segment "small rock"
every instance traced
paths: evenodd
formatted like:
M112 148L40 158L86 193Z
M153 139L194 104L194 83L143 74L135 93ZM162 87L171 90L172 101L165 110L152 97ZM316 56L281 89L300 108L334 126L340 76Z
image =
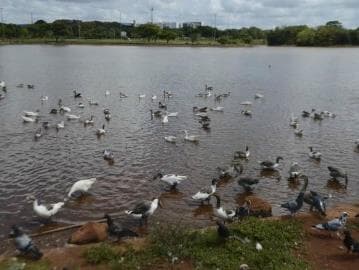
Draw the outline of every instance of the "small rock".
M108 227L106 223L100 223L88 222L73 233L70 238L69 241L70 244L75 244L79 245L83 244L100 242L106 240L108 235L107 231Z

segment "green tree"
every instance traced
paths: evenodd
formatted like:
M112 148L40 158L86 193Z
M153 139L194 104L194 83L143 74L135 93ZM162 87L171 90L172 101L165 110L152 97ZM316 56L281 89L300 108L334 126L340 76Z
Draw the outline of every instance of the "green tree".
M53 34L56 40L57 43L59 39L59 38L63 38L69 35L69 29L65 22L61 21L56 21L52 23L52 28Z
M137 32L141 38L146 38L149 42L152 38L152 40L156 40L157 39L160 32L160 27L157 25L150 23L146 23L148 24L144 24L137 27Z
M164 29L160 32L159 37L161 39L167 40L166 41L168 44L170 40L175 40L177 36L177 33L175 31L168 29Z
M316 32L314 29L310 28L306 28L298 33L296 39L296 45L301 46L313 46L315 42L315 38Z

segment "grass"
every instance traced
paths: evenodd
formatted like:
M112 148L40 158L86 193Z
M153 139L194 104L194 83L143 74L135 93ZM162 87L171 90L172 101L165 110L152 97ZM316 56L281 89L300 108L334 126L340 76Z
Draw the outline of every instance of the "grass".
M0 262L0 269L3 270L47 270L51 269L50 264L49 262L45 260L35 261L30 261L22 259L21 259L14 258L3 261Z
M115 246L104 244L89 248L84 255L89 264L106 264L112 269L156 269L156 265L165 264L176 264L184 260L190 261L196 269L239 269L240 265L244 263L249 265L251 269L273 269L278 270L285 269L300 270L309 268L308 264L300 259L295 255L300 249L303 236L302 225L297 221L274 221L251 218L239 224L234 224L230 226L233 237L225 241L219 239L215 228L203 230L189 231L184 226L158 225L150 232L147 248L136 250L129 248L121 252L116 250ZM257 241L263 245L263 251L257 251L255 245ZM251 239L250 243L242 243L238 237Z

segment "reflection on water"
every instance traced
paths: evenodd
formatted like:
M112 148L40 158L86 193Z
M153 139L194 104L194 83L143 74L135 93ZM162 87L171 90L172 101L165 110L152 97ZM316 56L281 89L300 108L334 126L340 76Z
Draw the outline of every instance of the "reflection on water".
M32 203L25 198L32 194L48 204L63 200L72 184L79 179L98 177L89 196L68 202L55 218L58 222L71 224L88 220L102 218L104 213L123 213L140 200L160 196L166 207L158 210L151 221L180 221L197 226L212 224L212 204L200 206L191 200L191 196L217 176L216 167L229 165L235 151L250 147L251 155L248 162L244 162L244 175L262 178L252 193L272 203L274 215L283 213L278 204L295 197L302 183L295 185L287 181L289 167L293 161L298 162L309 179L309 189L333 195L328 204L358 199L359 154L354 151L354 142L359 136L358 128L359 51L354 49L246 48L163 48L76 46L1 46L0 51L0 79L6 81L8 88L6 98L0 101L0 191L0 237L6 237L10 224L17 223L31 230L40 228L32 210ZM218 191L224 204L232 207L243 203L246 194L235 180L224 180L219 184ZM162 124L161 118L151 118L150 109L157 110L164 90L170 90L174 96L166 101L169 112L179 112L178 117L169 117L169 123ZM150 181L158 171L189 176L173 191L158 181ZM348 190L343 189L342 184L328 181L327 165L343 167L349 174ZM205 131L192 110L193 106L204 107L224 106L224 112L209 111L210 129ZM300 117L301 110L329 110L337 115L336 119L326 118L320 121ZM258 160L273 160L279 155L284 157L279 173L259 170ZM206 83L214 87L214 93L232 93L218 104L213 97L203 98L194 96L203 89ZM67 121L62 114L49 114L50 110L56 108L60 98L73 114L81 116L80 121ZM59 130L49 127L38 141L34 140L35 131L46 121L53 126L65 120L65 128ZM23 124L20 117L23 110L32 111L39 110L40 116L38 123ZM298 138L288 123L292 112L299 117L300 127L304 129L304 137ZM308 158L308 146L322 152L323 158L319 163ZM253 102L251 118L243 115L240 103L247 100ZM112 149L116 161L110 165L103 158L103 149ZM199 144L184 141L184 129L199 137ZM106 134L97 139L95 131L105 123ZM35 84L35 89L15 88L18 83ZM167 143L163 137L170 135L177 136L176 144ZM88 119L94 114L94 125L84 126L83 120ZM103 111L106 107L111 111L111 119L106 122ZM73 88L82 93L83 98L73 99ZM254 100L254 93L262 93L265 98ZM137 223L123 214L123 220L132 224ZM89 106L88 100L97 101L99 106ZM40 102L41 96L49 96L48 101ZM120 92L127 94L129 98L120 98ZM151 95L157 95L157 101L151 101ZM139 94L145 94L146 98L138 99ZM85 104L84 108L77 107L79 102Z

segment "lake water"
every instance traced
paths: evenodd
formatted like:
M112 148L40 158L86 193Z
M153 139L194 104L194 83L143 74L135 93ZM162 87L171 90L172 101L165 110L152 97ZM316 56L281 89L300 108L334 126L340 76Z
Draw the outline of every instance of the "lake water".
M258 161L282 155L281 181L264 174L254 194L272 203L274 214L285 214L278 205L295 197L301 185L292 185L287 181L288 169L292 161L298 161L309 178L309 189L334 195L329 204L345 201L357 201L359 190L359 153L354 150L354 141L359 138L359 48L332 49L318 48L185 48L105 46L5 46L0 47L0 80L5 80L8 86L6 98L0 101L0 237L6 237L10 225L16 223L33 231L40 227L32 210L32 201L27 198L32 194L48 204L63 200L74 181L97 176L98 181L91 190L91 195L79 201L71 200L53 220L70 224L103 217L104 213L122 213L140 200L160 196L165 207L157 211L152 220L184 221L200 227L211 223L211 208L198 206L190 197L203 186L208 185L216 173L216 166L229 164L234 150L242 150L247 143L252 154L245 166L245 175L260 176ZM212 127L209 132L202 129L192 111L193 106L218 106L212 98L195 98L196 93L204 90L204 84L213 85L215 94L231 91L231 95L219 104L225 108L223 113L209 112ZM34 133L44 120L54 125L64 119L63 115L49 115L50 108L57 108L58 98L83 119L95 116L95 127L84 127L83 123L65 121L65 130L49 129L39 141L34 141ZM169 112L179 112L178 118L172 118L165 126L157 119L151 120L149 109L158 109L157 102L150 101L152 93L161 98L163 89L170 90L174 95L167 103ZM245 194L235 181L229 181L219 187L218 191L226 205L234 207L243 200ZM178 192L168 192L166 187L158 181L149 181L157 171L187 175L189 179L178 186ZM347 170L349 177L348 190L328 182L327 165L339 166ZM302 119L299 112L312 109L333 111L338 117L325 119L319 123L311 119ZM295 137L289 122L291 112L298 116L305 135L301 138ZM20 116L24 110L29 111L39 110L41 117L39 123L24 124ZM323 153L322 161L318 163L308 159L308 145ZM200 144L185 143L182 138L184 129L200 137ZM240 103L247 100L252 101L252 117L242 116ZM102 159L102 150L112 148L116 160L112 166ZM177 135L180 139L176 145L167 143L162 138L167 135ZM106 123L107 134L98 140L94 131ZM104 119L103 108L110 108L112 118L108 124ZM16 88L18 83L34 84L36 89ZM78 89L85 98L74 100L72 89ZM100 106L88 106L88 99L98 100ZM264 99L253 100L256 92L264 94ZM41 94L49 97L48 102L40 103ZM76 106L81 100L87 106L82 109ZM128 99L120 99L120 91L128 95ZM146 98L139 101L138 94L146 94ZM112 93L105 97L106 89ZM309 211L306 205L302 211Z

